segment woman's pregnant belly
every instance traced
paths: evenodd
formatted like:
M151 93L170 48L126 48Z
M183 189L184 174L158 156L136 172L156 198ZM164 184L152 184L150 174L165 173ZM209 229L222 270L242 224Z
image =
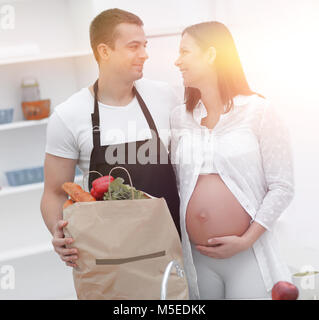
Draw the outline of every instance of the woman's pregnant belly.
M208 175L199 175L195 188L187 206L186 215L186 227L190 240L195 244L207 245L208 238L229 235L241 235L248 229L251 219L248 213L243 208L222 180L218 174L210 174Z

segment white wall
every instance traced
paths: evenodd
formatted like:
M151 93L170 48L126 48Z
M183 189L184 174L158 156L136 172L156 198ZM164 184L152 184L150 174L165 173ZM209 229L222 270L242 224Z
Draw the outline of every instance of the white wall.
M146 30L151 29L168 28L196 23L205 20L209 20L212 18L214 6L214 1L210 0L199 0L195 1L191 0L163 0L159 1L139 0L132 1L130 0L93 0L95 13L106 9L113 8L118 8L132 12L138 15L143 20Z
M318 82L319 66L318 58L319 54L318 34L319 26L319 0L282 0L278 1L272 0L215 0L215 18L229 27L234 37L247 77L252 89L264 94L278 109L282 114L290 128L294 152L296 192L293 202L285 212L277 225L277 233L283 253L290 264L299 267L306 265L312 265L319 270L319 235L317 231L319 224L319 208L317 200L319 173L318 169L319 157L319 128L318 124L319 112Z

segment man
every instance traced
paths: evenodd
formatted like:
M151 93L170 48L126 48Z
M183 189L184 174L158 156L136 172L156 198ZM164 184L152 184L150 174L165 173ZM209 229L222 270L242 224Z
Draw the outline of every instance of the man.
M99 77L94 86L84 88L56 107L50 118L47 130L47 140L44 170L45 174L44 191L41 202L42 217L53 236L52 244L62 260L69 266L76 267L77 248L66 249L65 245L72 243L73 239L64 237L63 228L68 222L62 220L62 207L67 198L61 187L64 182L73 181L76 164L85 173L90 171L88 185L89 191L93 180L100 177L91 171L97 171L106 176L115 165L125 167L130 173L135 188L146 192L154 196L165 198L179 233L179 201L174 172L168 156L168 161L159 161L167 155L168 140L165 136L169 129L169 112L179 102L167 84L142 79L144 63L148 57L145 49L147 43L143 28L143 22L134 14L118 9L102 11L92 22L90 28L90 38L91 46L99 67ZM121 171L115 172L114 176L122 176L127 182L127 178Z

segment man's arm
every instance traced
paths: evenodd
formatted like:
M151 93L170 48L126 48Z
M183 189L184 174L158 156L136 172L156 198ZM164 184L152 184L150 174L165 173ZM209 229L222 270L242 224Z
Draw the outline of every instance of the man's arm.
M40 208L41 210L42 216L46 225L53 237L52 243L56 252L60 255L61 260L65 262L69 266L75 267L77 265L73 262L77 259L77 249L66 249L64 245L72 243L71 238L64 238L63 228L68 223L63 221L62 211L64 202L67 200L68 196L62 189L62 184L65 182L70 182L74 181L75 171L77 160L59 157L46 153L44 168L44 191L42 196Z
M67 200L68 196L62 189L62 184L65 182L73 182L75 175L75 168L77 160L59 157L46 153L44 165L44 190L41 201L41 210L42 216L47 227L52 235L53 233L54 227L58 221L62 219L63 203Z

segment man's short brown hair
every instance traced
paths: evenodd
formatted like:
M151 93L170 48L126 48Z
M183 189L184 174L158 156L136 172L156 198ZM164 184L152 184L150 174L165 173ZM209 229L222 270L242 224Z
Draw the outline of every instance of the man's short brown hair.
M92 20L90 27L90 41L93 52L96 60L99 62L99 58L97 50L97 46L101 43L107 44L114 50L114 45L117 35L115 31L116 26L122 23L126 23L135 24L139 26L143 26L143 22L139 17L132 13L116 8L103 11Z

